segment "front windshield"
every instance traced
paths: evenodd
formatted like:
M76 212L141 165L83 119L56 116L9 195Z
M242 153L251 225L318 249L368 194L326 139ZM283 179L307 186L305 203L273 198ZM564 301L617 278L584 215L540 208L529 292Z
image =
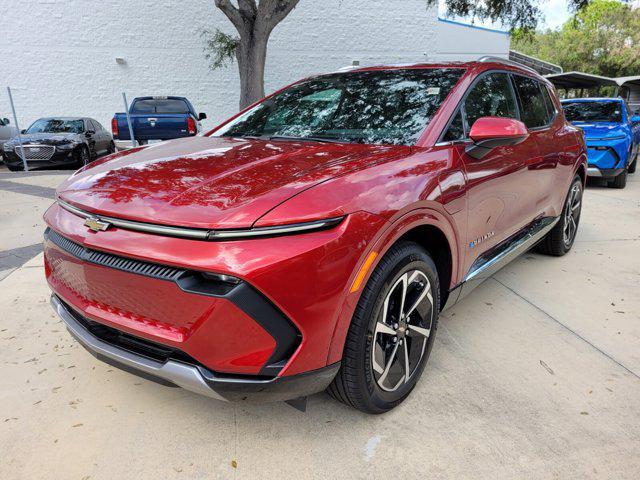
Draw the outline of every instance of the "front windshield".
M27 133L82 133L84 128L82 120L45 119L40 119L32 124L27 131Z
M430 68L337 73L318 77L298 83L257 105L215 132L214 136L243 137L256 137L274 139L278 137L375 144L411 144L416 141L447 95L463 73L463 69Z
M565 114L566 119L570 122L622 122L622 104L618 101L599 101L597 102L563 102L562 106Z

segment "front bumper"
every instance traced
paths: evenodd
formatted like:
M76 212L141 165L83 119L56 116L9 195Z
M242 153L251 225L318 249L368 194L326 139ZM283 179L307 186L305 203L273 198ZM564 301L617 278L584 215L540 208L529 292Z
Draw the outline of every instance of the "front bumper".
M264 379L219 376L202 366L175 360L160 362L106 342L94 335L77 320L77 313L73 313L54 293L51 298L51 304L54 310L60 317L73 337L96 358L109 364L142 377L170 387L181 387L187 390L219 400L228 401L242 401L247 400L261 402L288 400L317 393L327 388L337 373L340 364L336 363L317 370L287 377Z
M616 168L602 169L595 166L589 165L587 170L587 174L589 177L609 179L610 178L614 178L623 172L626 168Z
M616 176L612 173L617 170L621 170L626 164L628 153L629 144L627 138L611 139L604 139L586 138L588 165L592 170L592 176ZM598 175L597 170L604 174Z
M96 233L84 226L84 219L54 204L44 216L49 227L44 246L46 276L53 293L74 312L96 324L177 352L178 356L166 356L155 360L163 364L171 358L183 361L185 356L216 377L250 378L255 381L278 378L278 385L286 378L321 370L340 359L329 355L333 345L342 346L344 323L350 320L358 295L349 293L349 287L364 249L385 220L365 212L355 212L334 228L312 233L251 240L223 241L205 241L171 237L110 227L107 231ZM284 321L276 321L275 312L295 329L297 336L292 349L282 350L278 347L289 345L278 326L285 326ZM224 282L219 276L230 276L239 281L240 288L216 290L215 282ZM262 298L261 306L255 300Z
M76 160L74 157L73 150L67 151L56 151L49 159L43 160L28 160L27 163L30 169L35 168L75 164ZM23 167L23 161L15 152L7 151L3 151L5 164L12 166L19 167Z

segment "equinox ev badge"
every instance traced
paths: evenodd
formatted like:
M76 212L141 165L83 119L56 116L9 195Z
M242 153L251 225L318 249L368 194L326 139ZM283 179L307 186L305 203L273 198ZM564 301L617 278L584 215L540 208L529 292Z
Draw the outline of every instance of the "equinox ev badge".
M108 230L110 223L103 221L96 217L90 217L85 220L84 225L90 229L95 232Z

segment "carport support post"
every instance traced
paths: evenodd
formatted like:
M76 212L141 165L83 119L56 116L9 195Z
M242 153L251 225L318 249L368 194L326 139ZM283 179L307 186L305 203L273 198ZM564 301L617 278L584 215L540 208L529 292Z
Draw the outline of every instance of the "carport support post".
M24 171L28 171L28 166L27 164L23 146L21 139L21 131L18 122L15 108L10 87L7 86L7 91L11 107L15 125L18 132L17 136L20 150L23 163Z
M128 104L125 91L122 93L124 104L126 117L127 119L128 127L130 135L132 148L136 146L134 137L133 130L130 117Z

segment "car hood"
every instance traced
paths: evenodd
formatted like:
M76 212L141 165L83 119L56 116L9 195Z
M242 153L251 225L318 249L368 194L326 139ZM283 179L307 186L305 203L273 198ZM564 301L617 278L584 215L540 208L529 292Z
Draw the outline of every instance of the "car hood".
M273 141L208 137L192 137L165 142L139 149L133 149L79 171L58 187L58 197L75 206L94 213L143 222L197 228L247 228L271 209L296 194L328 179L371 164L407 155L411 147L286 141Z
M32 134L20 134L20 140L23 145L31 144L34 143L46 145L59 145L77 141L81 141L82 135L73 133L36 133ZM18 138L17 136L11 139L10 143L14 145L19 145Z
M596 123L574 123L575 126L583 130L586 138L589 139L607 139L613 137L618 137L626 134L626 133L623 127L620 123L610 122L600 122Z

